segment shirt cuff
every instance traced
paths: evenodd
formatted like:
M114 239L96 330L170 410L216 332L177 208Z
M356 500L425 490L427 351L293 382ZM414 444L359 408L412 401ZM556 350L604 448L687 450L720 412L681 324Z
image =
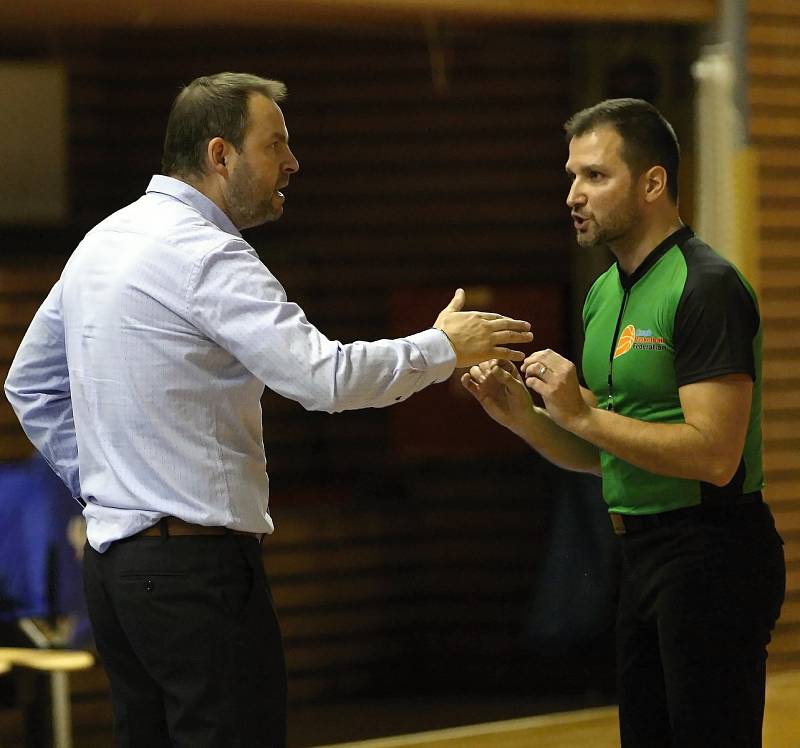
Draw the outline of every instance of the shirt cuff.
M417 347L423 358L427 371L433 375L436 382L442 382L449 378L455 369L456 355L448 337L444 332L436 328L431 328L409 336L407 340Z

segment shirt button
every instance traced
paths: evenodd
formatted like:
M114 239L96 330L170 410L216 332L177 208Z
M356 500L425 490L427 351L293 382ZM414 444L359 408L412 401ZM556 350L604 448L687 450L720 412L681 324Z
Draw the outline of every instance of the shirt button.
M148 578L145 582L144 586L145 590L145 591L150 592L152 591L154 586L153 583L152 579Z

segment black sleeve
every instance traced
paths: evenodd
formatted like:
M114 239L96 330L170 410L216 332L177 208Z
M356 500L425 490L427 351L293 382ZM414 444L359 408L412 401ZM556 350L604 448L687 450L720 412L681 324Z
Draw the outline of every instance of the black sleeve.
M747 373L754 381L756 376L753 345L760 323L755 301L733 267L725 261L690 265L685 286L677 307L674 327L675 369L678 386L732 373Z

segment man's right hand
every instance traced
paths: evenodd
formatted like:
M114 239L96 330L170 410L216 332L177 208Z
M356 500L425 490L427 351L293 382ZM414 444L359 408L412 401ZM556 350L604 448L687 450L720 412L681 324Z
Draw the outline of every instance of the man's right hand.
M525 430L533 410L533 401L520 373L514 364L506 361L490 360L471 367L461 378L462 385L475 397L490 417L498 423L524 438Z
M525 357L523 352L504 347L508 344L530 343L533 339L529 322L516 320L493 313L474 311L461 311L464 305L465 295L463 289L458 289L450 303L438 316L433 326L443 331L449 339L456 354L456 368L463 368L491 359L522 361Z

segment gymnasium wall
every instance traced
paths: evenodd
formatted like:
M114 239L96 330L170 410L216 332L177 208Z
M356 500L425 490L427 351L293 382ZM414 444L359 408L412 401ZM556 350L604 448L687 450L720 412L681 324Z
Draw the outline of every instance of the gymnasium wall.
M329 336L347 341L405 334L429 325L457 285L467 286L471 303L532 319L539 343L574 351L569 312L581 301L563 197L561 123L572 109L587 72L576 65L576 33L567 26L424 26L404 22L361 29L317 28L103 31L17 35L2 40L0 55L16 59L60 59L69 73L69 218L61 226L0 226L0 373L3 377L24 328L83 232L108 213L139 196L157 165L169 103L180 84L208 71L237 68L284 79L291 93L284 109L301 172L292 181L282 222L249 232L248 238L294 298ZM524 636L531 595L550 548L554 494L562 477L488 422L451 382L390 409L337 415L313 414L268 393L262 403L277 532L264 551L285 633L292 698L303 700L390 693L421 678L431 689L461 686L491 689L521 683L530 671ZM765 410L768 493L785 538L791 570L787 606L772 649L772 662L785 666L800 660L800 524L797 349L796 172L800 156L796 12L791 0L751 0L750 63L753 138L760 154L762 306L765 330ZM0 459L17 459L30 451L7 406L0 401ZM103 677L93 675L80 683L88 723L105 720ZM603 681L605 663L587 663L572 683ZM584 34L603 39L601 27L584 27Z
M248 238L310 319L329 336L346 341L408 334L430 326L457 286L467 287L469 306L494 309L533 321L538 345L569 350L570 227L563 201L563 144L560 127L570 110L569 29L552 27L449 27L432 39L416 25L389 29L345 30L269 29L257 32L101 31L8 41L5 54L23 59L58 58L68 73L69 218L62 226L0 226L0 240L7 249L0 263L0 354L3 378L24 329L81 235L105 215L139 196L158 167L163 129L171 100L181 84L209 71L239 69L284 79L291 93L284 106L293 149L302 165L287 191L286 215L279 223L248 232ZM285 636L292 699L329 699L407 692L424 680L427 689L467 688L492 693L520 686L528 676L525 622L548 537L555 472L485 417L454 380L431 389L394 408L333 415L312 413L267 392L262 402L276 534L265 543L265 558ZM108 726L107 690L101 673L76 677L76 722L105 736ZM31 450L2 402L2 458L20 458Z
M784 537L788 571L787 597L770 651L772 663L779 667L797 667L800 662L800 437L800 294L800 243L800 182L797 175L800 164L800 6L791 0L749 0L749 23L750 129L759 164L759 202L758 209L761 307L764 331L764 408L766 495L774 510L778 527Z

